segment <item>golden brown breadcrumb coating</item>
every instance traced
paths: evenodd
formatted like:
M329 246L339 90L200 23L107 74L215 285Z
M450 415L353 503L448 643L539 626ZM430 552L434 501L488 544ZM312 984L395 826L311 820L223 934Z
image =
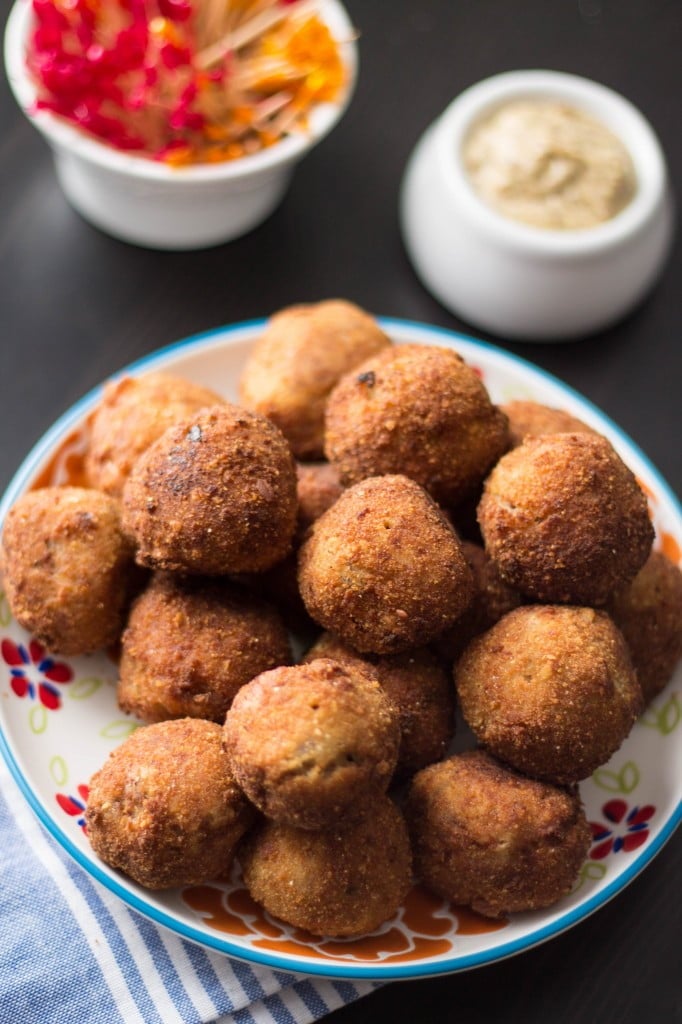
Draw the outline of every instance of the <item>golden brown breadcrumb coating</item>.
M97 856L147 888L162 889L201 883L226 874L238 842L256 815L233 779L221 743L221 729L217 724L197 719L180 719L141 727L111 753L107 761L91 778L86 813L88 836Z
M299 827L313 829L341 827L357 816L369 795L386 791L396 765L400 733L397 714L379 685L362 672L344 667L326 658L309 663L275 669L257 677L239 691L225 720L223 742L235 777L251 801L270 818Z
M599 433L578 418L561 409L551 407L529 400L515 400L500 405L500 409L508 417L511 446L516 448L528 436L541 436L547 434L585 432L595 434Z
M222 723L235 695L240 687L262 672L291 661L291 653L287 630L274 608L226 580L181 577L160 573L154 576L146 589L134 602L122 640L119 672L118 699L121 708L147 722L186 717L204 718Z
M306 662L321 658L329 658L348 668L364 671L379 683L398 713L401 733L396 776L404 777L444 756L455 732L455 690L450 678L432 652L425 648L398 655L360 655L333 634L324 633L302 659Z
M582 780L607 761L622 744L643 706L642 694L622 635L605 612L580 607L529 605L511 611L487 632L474 639L455 666L455 678L462 714L480 743L497 757L530 776L562 784Z
M504 581L497 566L490 558L482 547L469 541L462 541L463 553L474 579L474 596L468 607L455 621L435 642L436 649L446 660L453 661L458 657L473 637L487 630L503 616L521 603L521 595Z
M334 299L285 308L270 318L243 371L239 387L240 399L244 406L269 418L282 430L298 459L320 459L323 454L324 413L328 395L341 377L365 359L392 343L371 315L349 301Z
M327 462L297 463L298 524L297 535L302 540L308 527L333 505L344 489L339 477L338 469Z
M603 604L613 589L633 577L649 556L654 535L645 496L632 473L605 438L587 433L560 433L529 439L503 457L487 479L478 514L487 552L497 564L504 579L526 595L539 601L595 605Z
M480 377L451 349L413 344L396 346L362 363L342 379L329 398L326 415L325 450L328 459L338 467L344 484L353 484L365 478L385 474L403 474L420 483L441 505L455 505L474 491L509 444L506 417L492 404Z
M309 616L300 594L298 583L298 572L297 551L293 550L283 559L267 570L256 573L238 575L235 579L255 594L273 605L291 631L298 634L302 633L312 637L320 632L320 628Z
M678 662L682 657L682 572L661 552L653 552L643 567L631 582L613 593L607 607L616 624L624 635L646 702L650 702L669 683Z
M138 580L138 573L133 562L133 548L121 531L118 502L106 495L91 489L71 487L47 487L24 493L8 512L3 529L0 563L8 602L17 621L53 652L68 655L88 653L114 644L120 636L132 591Z
M404 810L412 843L416 876L428 887L455 904L468 906L491 918L550 906L571 890L591 844L591 832L577 793L522 776L482 751L468 751L421 770L413 779Z
M297 507L295 465L288 446L280 431L268 420L227 403L200 412L164 433L137 461L123 491L123 527L137 543L137 561L147 567L196 574L214 575L265 570L287 554L295 528Z
M218 404L223 400L217 393L185 379L157 371L140 377L123 377L106 385L100 403L94 413L86 460L86 473L92 486L119 498L133 465L142 453L170 427L193 415L202 408Z
M425 491L413 481L403 476L385 476L367 479L343 492L334 505L313 524L299 554L299 585L304 602L312 618L362 653L396 653L428 643L456 619L472 598L473 584L459 541L447 520Z
M468 498L454 506L445 509L449 519L458 535L461 539L482 546L483 541L477 517L477 510L483 491L483 484Z
M334 503L343 490L334 467L325 462L296 463L298 505L297 524L293 542L293 550L269 569L240 577L241 581L253 591L272 603L292 631L312 638L320 630L308 614L299 591L297 550L305 536L309 526L317 519Z
M315 935L354 936L370 933L396 913L411 885L411 856L406 826L401 813L388 797L379 794L366 801L364 817L347 829L312 832L269 821L262 822L245 838L238 851L245 882L253 898L275 917Z

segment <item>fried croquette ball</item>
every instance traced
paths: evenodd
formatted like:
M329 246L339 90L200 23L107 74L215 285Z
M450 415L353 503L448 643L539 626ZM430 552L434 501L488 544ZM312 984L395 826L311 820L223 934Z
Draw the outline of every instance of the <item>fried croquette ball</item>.
M525 777L481 751L467 751L421 770L413 779L404 809L413 849L415 874L428 888L457 905L469 906L479 913L494 918L513 913L534 910L552 905L571 890L591 844L591 832L577 792Z
M500 408L508 418L511 447L518 447L527 436L541 436L546 434L586 432L596 434L594 430L578 418L561 409L553 408L530 400L516 400L500 405Z
M487 630L505 614L521 604L521 595L503 580L496 565L489 557L481 546L468 541L462 541L462 545L464 556L472 572L475 587L473 599L468 607L449 629L437 638L435 645L441 656L453 662L461 653L473 637Z
M298 585L298 574L297 551L292 552L265 572L239 575L236 580L262 599L273 605L288 628L297 635L297 639L304 635L310 638L309 642L320 633L320 628L309 616L301 597Z
M176 576L159 572L154 576L146 589L135 601L122 637L118 699L121 708L147 722L186 717L206 718L221 723L239 688L261 672L291 662L291 653L287 630L274 608L227 581Z
M93 416L89 443L86 458L86 474L92 486L119 498L133 465L142 453L170 427L193 415L201 409L221 403L223 399L216 393L181 377L159 372L137 378L125 377L105 385L102 399Z
M624 741L643 705L642 694L622 635L606 613L589 608L531 605L512 610L487 632L473 640L455 667L455 681L463 716L480 744L500 759L532 777L565 785L585 778L609 759Z
M478 489L468 498L454 506L445 510L452 525L460 539L482 546L483 542L477 515L477 510L483 491L483 483Z
M247 586L274 604L292 631L312 635L319 632L319 628L308 615L299 591L298 580L297 548L305 537L308 527L332 505L343 490L334 467L327 463L297 463L297 488L298 506L297 523L292 552L265 572L255 573L242 578Z
M347 828L313 832L270 821L262 821L241 843L238 853L245 883L252 897L276 918L316 935L355 936L372 932L397 912L411 886L411 854L405 822L399 810L388 797L379 794L366 801L364 817Z
M337 468L326 462L297 463L298 528L297 533L301 539L309 526L334 504L343 491Z
M64 486L43 488L25 493L11 508L6 518L2 536L1 564L7 598L16 620L52 652L68 655L88 653L114 644L119 638L138 571L134 566L132 546L121 531L118 502L106 495L91 489Z
M226 874L236 846L256 814L234 781L221 742L221 727L215 723L197 719L179 719L141 727L115 749L90 782L86 813L87 835L97 856L149 889L164 889L204 882Z
M288 307L270 318L243 371L239 386L240 400L247 408L266 416L276 423L289 442L296 457L303 459L320 459L323 453L324 411L328 396L341 377L365 359L392 344L373 317L352 303L342 300L326 300L318 303Z
M629 581L646 562L655 534L648 514L646 497L632 473L605 438L585 433L561 433L529 439L501 458L486 482L478 513L487 553L497 564L504 579L527 596L542 602L602 605L616 586Z
M398 713L400 728L400 743L395 776L406 777L428 764L441 759L445 754L455 732L455 696L453 684L432 652L424 648L404 654L377 656L359 654L331 633L324 633L304 656L305 663L320 658L329 658L350 669L363 671L379 683Z
M645 564L629 585L619 589L613 593L607 606L609 612L624 636L644 695L645 702L649 703L668 683L682 654L682 572L661 552L653 552Z
M433 346L403 345L391 348L366 361L343 378L329 397L326 415L325 455L339 470L343 483L352 485L365 478L385 474L403 474L420 483L441 505L455 505L474 491L509 445L506 417L493 405L479 376L452 350Z
M268 420L227 403L202 411L165 432L137 461L123 491L123 527L137 544L137 561L146 567L194 574L217 575L264 570L279 561L289 550L296 523L297 506L295 465L289 448L280 431Z
M314 523L299 553L299 584L304 603L313 619L362 653L395 654L427 643L451 624L470 602L474 585L463 555L460 542L440 510L419 485L402 475L370 478L346 490L326 513Z
M288 626L293 632L312 637L319 633L319 628L308 615L299 591L298 580L297 549L304 538L309 526L334 503L343 490L336 469L326 462L300 463L296 464L298 509L297 523L292 552L265 572L251 574L243 580L247 586L274 604Z
M397 713L378 684L363 672L344 667L326 658L306 664L275 669L257 677L239 691L224 722L223 741L235 778L251 801L269 818L302 828L319 829L343 825L358 816L366 799L387 789L396 765L400 733Z

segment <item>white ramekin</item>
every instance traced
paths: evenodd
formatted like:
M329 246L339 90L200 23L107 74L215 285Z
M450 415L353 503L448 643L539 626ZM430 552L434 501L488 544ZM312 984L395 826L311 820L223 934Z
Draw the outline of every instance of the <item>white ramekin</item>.
M340 44L347 73L347 86L339 102L319 105L311 114L309 132L289 136L266 150L230 162L177 168L117 150L93 138L49 112L35 110L36 89L26 70L25 54L32 19L31 0L16 0L6 27L4 53L7 76L17 102L51 147L58 179L68 200L86 219L109 234L132 243L159 249L197 249L222 243L247 233L272 213L284 195L297 162L331 130L345 112L353 92L357 70L357 52L350 20L339 0L323 0L320 13Z
M553 341L581 336L602 329L628 313L648 292L662 269L672 238L673 204L663 153L651 126L631 103L608 88L584 78L552 71L530 70L501 74L476 84L459 95L422 136L408 162L401 189L401 225L407 252L420 279L441 303L463 319L499 336L532 341ZM638 186L633 200L612 219L597 226L579 230L549 230L528 226L498 213L479 197L469 180L462 161L462 144L473 123L504 103L519 98L551 98L580 107L604 123L623 141L634 163Z

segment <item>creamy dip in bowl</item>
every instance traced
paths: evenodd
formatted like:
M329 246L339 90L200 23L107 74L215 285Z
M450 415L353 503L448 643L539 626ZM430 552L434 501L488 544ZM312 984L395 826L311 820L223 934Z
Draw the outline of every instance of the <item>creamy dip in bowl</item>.
M473 125L463 143L462 158L471 183L483 200L504 216L547 230L591 228L617 215L634 197L637 184L632 158L622 141L607 127L585 111L556 99L520 99L504 104Z
M423 135L412 153L403 178L400 215L405 247L419 277L436 298L462 319L503 337L548 341L578 337L606 327L634 308L650 290L664 265L672 234L672 200L663 151L652 129L640 112L618 93L589 80L557 72L536 70L505 73L476 84L459 95Z

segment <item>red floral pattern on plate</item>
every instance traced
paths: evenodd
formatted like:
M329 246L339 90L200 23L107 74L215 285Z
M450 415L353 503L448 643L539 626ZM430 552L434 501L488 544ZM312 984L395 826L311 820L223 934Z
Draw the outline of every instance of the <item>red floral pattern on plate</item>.
M635 806L628 812L628 804L623 799L612 799L603 805L602 813L608 824L590 822L594 844L590 853L590 860L600 860L612 853L623 852L628 853L643 845L649 837L648 823L657 810L653 805Z
M80 784L77 788L78 796L76 796L60 793L55 794L56 800L59 806L66 814L77 818L77 823L83 830L87 834L86 824L84 814L87 802L89 791L89 787L84 784Z
M64 662L54 660L46 651L43 645L32 638L27 644L15 642L7 637L0 642L0 655L10 671L10 688L17 697L37 700L47 709L52 711L61 708L62 697L57 684L64 685L72 681L74 673L70 666Z

